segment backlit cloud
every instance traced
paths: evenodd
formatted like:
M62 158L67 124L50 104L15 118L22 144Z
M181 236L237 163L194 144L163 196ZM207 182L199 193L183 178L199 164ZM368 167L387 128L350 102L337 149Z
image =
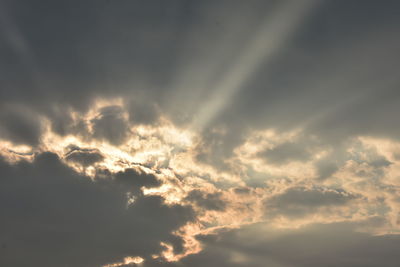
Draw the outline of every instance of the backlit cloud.
M0 175L0 266L75 266L79 267L156 266L273 266L277 267L328 266L398 266L400 226L400 135L398 117L400 106L398 83L400 37L397 33L400 23L397 2L355 1L167 1L85 1L78 3L67 1L4 1L0 3Z

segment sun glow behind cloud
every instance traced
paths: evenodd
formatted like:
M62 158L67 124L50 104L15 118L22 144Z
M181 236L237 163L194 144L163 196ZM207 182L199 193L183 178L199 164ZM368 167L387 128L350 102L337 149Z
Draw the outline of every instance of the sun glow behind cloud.
M195 236L199 234L211 234L223 229L235 228L252 223L265 222L276 228L296 228L315 222L327 223L364 220L376 216L382 216L387 219L387 225L368 229L372 233L385 233L398 231L398 213L400 209L397 200L398 175L400 168L398 153L400 145L388 139L376 139L369 137L357 137L348 145L343 163L332 175L333 179L323 180L318 179L318 165L320 161L328 158L333 148L323 144L314 136L306 136L301 129L288 132L278 132L273 129L253 132L244 142L235 149L232 158L227 159L227 163L238 167L227 171L221 170L214 166L199 162L196 158L196 148L201 140L199 136L189 130L176 127L165 118L155 125L130 125L130 133L122 144L114 145L109 142L90 137L91 133L61 136L53 132L48 122L38 147L19 146L7 141L1 141L1 155L13 163L19 160L31 160L36 153L48 151L55 153L70 167L94 179L101 176L101 169L116 173L129 168L156 175L162 182L162 186L155 188L142 188L144 195L158 195L164 198L166 204L183 203L192 205L197 215L197 222L188 224L178 230L175 234L184 240L184 251L178 254L174 253L171 245L164 243L165 251L160 255L154 255L169 261L176 261L186 256L200 251L201 247ZM74 118L89 123L88 128L103 107L119 105L124 110L123 104L119 102L106 102L97 103L85 114L74 113ZM87 164L71 160L68 155L77 151L84 156L94 154L99 155ZM255 174L270 178L262 180L258 188L247 187L247 179ZM118 266L131 263L139 264L144 260L139 257L127 258L123 261L104 266ZM309 200L296 200L296 190L310 196L310 201L323 201L319 204L295 202ZM274 158L269 158L269 151L273 151L283 163L276 163ZM135 200L127 199L130 205L135 205ZM289 163L285 163L287 156L292 157ZM365 175L372 175L370 180L365 180ZM295 158L297 153L304 158ZM291 149L288 155L284 149ZM378 203L376 199L386 199ZM193 191L199 192L191 197Z
M105 267L169 265L198 266L189 262L196 256L217 255L221 265L248 266L259 259L261 266L270 264L268 256L257 256L259 249L247 250L242 229L258 228L254 235L274 239L276 234L308 231L317 224L345 230L350 224L354 233L384 238L400 232L400 146L396 121L398 112L397 74L398 64L396 49L400 40L395 34L398 20L385 5L306 0L302 1L260 1L253 5L239 1L228 5L217 1L189 1L186 6L171 2L160 8L135 1L100 3L97 9L82 3L82 15L75 6L52 7L63 16L44 15L28 3L29 9L6 3L0 15L0 32L6 41L3 66L6 74L1 80L0 117L0 166L6 175L2 175L4 203L14 201L9 213L12 217L19 212L23 222L31 209L39 212L28 219L34 230L36 221L55 224L44 231L56 229L61 236L84 229L90 250L97 241L100 245L91 257ZM90 229L104 229L111 223L116 234L107 232L92 239ZM271 258L290 254L286 247L295 243L286 241L283 246ZM31 190L31 176L46 183ZM0 248L7 252L8 240L15 240L12 230ZM85 220L88 214L97 220L89 229ZM71 198L63 183L81 197ZM50 212L39 203L54 204L55 208ZM19 225L6 217L5 225ZM283 259L283 266L298 264ZM65 220L70 213L78 222ZM55 36L57 40L50 42L48 36ZM103 248L108 252L103 254L96 251ZM69 242L58 243L68 248ZM46 219L54 215L55 222Z
M143 258L139 257L125 257L123 260L123 261L115 263L103 265L103 267L117 267L125 265L135 264L136 265L140 265L144 260Z

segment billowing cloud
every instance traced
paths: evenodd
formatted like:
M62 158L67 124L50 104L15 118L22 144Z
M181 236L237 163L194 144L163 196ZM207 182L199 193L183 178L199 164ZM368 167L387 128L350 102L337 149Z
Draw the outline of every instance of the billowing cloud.
M302 266L343 266L347 267L354 266L378 266L393 267L397 266L398 247L400 243L399 236L388 235L380 236L373 236L357 231L358 224L337 223L335 224L315 224L304 228L291 230L283 230L275 229L267 225L261 224L244 227L243 229L230 231L222 233L218 236L204 236L198 237L206 247L201 253L189 256L183 260L183 266L235 266L239 267L246 266L259 267L267 265L277 267ZM181 266L172 264L153 264L143 266ZM378 222L371 221L363 223L374 224Z
M151 266L385 266L394 266L400 227L400 130L397 118L400 111L399 76L399 4L396 0L379 3L375 1L251 1L161 1L50 1L2 0L0 5L0 206L4 216L0 222L0 266L80 266L84 267Z
M36 156L32 163L23 162L10 166L1 160L1 207L3 218L0 223L1 232L2 256L0 261L2 265L27 266L31 265L52 266L72 265L77 266L100 266L130 256L151 257L152 254L160 254L164 249L159 242L175 243L179 244L184 242L171 233L193 219L193 213L190 207L178 205L166 205L161 196L145 196L134 193L142 186L151 188L160 185L153 176L139 173L130 170L117 174L115 178L97 178L93 180L78 174L61 163L58 157L51 153L44 153Z

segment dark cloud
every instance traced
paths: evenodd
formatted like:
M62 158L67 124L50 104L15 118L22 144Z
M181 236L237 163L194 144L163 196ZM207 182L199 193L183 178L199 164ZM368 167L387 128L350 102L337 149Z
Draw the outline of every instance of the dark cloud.
M32 113L32 111L26 108L5 106L4 108L0 109L0 138L8 140L18 144L36 145L39 143L42 131L42 126L38 114Z
M237 0L227 5L225 1L176 1L166 4L162 1L87 1L80 3L66 1L56 4L50 0L37 3L22 1L3 1L2 8L7 15L2 17L1 37L5 41L0 50L3 60L0 66L4 71L0 83L0 102L25 104L51 117L55 131L62 133L66 130L62 121L68 122L68 116L63 111L67 106L82 111L87 110L94 98L101 97L107 98L121 97L128 103L131 122L154 123L162 113L176 122L190 122L199 110L204 109L221 77L228 74L233 61L240 57L252 36L257 34L260 26L279 5L274 1L256 1L252 6ZM205 134L204 141L212 147L210 156L203 156L202 160L229 154L249 129L270 127L283 129L305 127L307 131L333 143L358 134L369 134L399 138L399 132L394 115L398 113L399 95L396 89L398 61L396 52L400 39L396 33L399 19L395 11L400 6L396 0L379 4L374 1L364 1L361 7L357 1L325 1L318 6L280 49L251 75L236 96L216 118L209 127L224 124L228 133L222 140L223 144ZM99 131L100 137L117 142L122 138L119 130ZM115 124L111 129L123 127L119 119L109 119ZM240 24L236 23L238 17L246 17ZM53 109L59 109L56 117ZM215 164L224 164L215 159Z
M160 241L169 242L179 245L179 239L170 233L194 218L190 208L178 205L164 205L162 197L137 195L134 202L128 206L126 193L140 186L158 186L153 176L140 174L131 170L117 174L116 179L100 179L92 180L76 173L61 163L56 155L50 153L38 154L33 163L21 162L15 165L9 165L3 161L0 162L1 175L0 182L0 204L3 215L0 224L1 255L0 264L6 266L29 266L33 265L48 266L97 266L119 260L126 256L135 256L150 257L150 255L161 251ZM181 249L182 244L176 248Z
M262 224L247 226L243 228L222 233L217 236L203 236L199 237L205 248L201 253L187 257L177 264L163 264L149 263L144 266L212 266L263 267L261 266L288 267L292 266L301 267L317 266L370 267L380 266L385 267L394 267L398 265L397 256L399 252L400 235L387 235L375 236L357 231L357 223L336 223L334 224L316 224L303 228L291 230L278 230Z
M233 190L235 193L240 195L241 194L245 195L246 194L250 193L251 192L249 188L245 187L240 187L238 188L234 188L234 190Z
M327 208L337 206L344 206L352 200L358 198L356 195L339 190L319 188L294 187L286 190L282 193L265 200L266 216L273 216L279 214L294 218L298 217L299 218L310 213L316 212L321 208Z
M1 30L1 37L5 40L17 35L24 47L28 48L25 54L15 47L15 42L5 42L0 53L6 59L1 65L6 71L2 77L1 101L11 100L44 109L48 103L63 105L67 104L80 110L86 110L93 97L111 97L124 96L135 100L142 93L153 101L162 98L177 67L178 55L183 44L179 41L184 41L195 18L189 16L200 12L194 8L211 5L192 2L173 1L167 4L162 1L120 1L116 2L104 1L87 1L83 3L63 1L56 5L51 1L44 1L34 4L28 1L4 1L2 7L5 14ZM27 56L30 64L25 64Z
M373 267L377 266L388 267L397 267L397 256L399 249L400 239L399 235L385 235L375 236L357 231L358 223L334 223L332 224L314 224L303 228L291 230L279 230L264 224L256 224L233 230L222 232L218 235L198 236L204 247L203 251L197 254L188 256L179 263L146 262L143 266L148 267L167 267L184 266L199 267L204 265L211 266L260 267L264 266L279 267L339 266L348 267ZM373 219L361 224L379 224L379 221Z
M338 166L335 161L331 161L321 160L316 163L317 172L318 174L318 178L323 179L325 179L331 176L332 175L339 169Z
M223 123L217 127L213 127L207 128L201 133L202 138L202 142L198 143L195 151L196 155L196 159L200 162L208 164L213 165L221 169L229 170L230 166L225 163L226 158L232 155L233 149L241 144L245 139L246 135L249 131L244 130L246 129L241 128L241 124L233 124L227 125Z
M317 172L318 178L322 180L327 179L331 177L342 167L344 166L346 162L349 158L347 151L347 146L343 143L333 146L331 151L330 151L324 156L316 161L315 166Z
M139 175L137 170L131 169L128 168L115 174L115 181L123 185L130 190L136 193L136 194L140 194L140 188L143 187L148 187L148 188L161 186L161 182L157 177L152 174L141 172Z
M396 87L399 80L396 72L399 62L395 47L399 46L400 38L395 29L400 22L399 18L393 11L399 9L399 3L391 0L384 5L378 5L372 1L366 1L361 6L355 1L324 1L288 42L276 54L271 62L259 68L246 83L230 105L216 119L214 124L236 125L233 134L240 135L249 129L276 128L283 131L304 128L306 134L318 136L323 141L334 146L338 146L350 137L365 135L388 137L398 139L400 131L395 123L399 105L400 96Z
M143 97L138 97L138 99L132 99L127 105L127 110L129 113L129 117L131 122L135 124L156 124L160 116L160 111L158 105L154 103L152 103L151 99L145 99L144 101Z
M197 160L229 173L236 170L229 159L235 149L255 130L274 129L278 133L301 129L303 135L315 137L329 152L315 163L319 183L329 182L348 160L367 167L372 167L374 171L356 170L354 174L366 180L382 176L392 163L378 153L357 147L362 153L349 157L346 144L356 136L367 136L400 139L400 94L398 89L400 64L399 1L355 1L331 0L321 1L284 41L279 41L281 22L271 36L265 36L268 41L282 43L265 58L260 58L260 64L247 73L245 57L252 40L262 37L263 28L286 1L245 1L149 0L54 1L2 0L0 5L0 138L17 144L40 145L45 118L50 120L51 130L63 136L76 135L87 141L93 138L121 146L130 135L130 126L137 124L157 124L164 116L180 127L191 125L203 110L208 112L221 83L231 77L239 80L240 88L219 98L227 103L198 132L200 137L194 151ZM141 195L140 187L156 187L161 183L156 176L129 169L113 175L107 169L97 170L97 175L108 178L91 180L71 170L52 154L38 154L33 163L21 162L11 166L0 160L0 205L2 216L0 223L0 266L95 266L119 260L125 256L138 255L146 258L145 266L272 266L280 267L297 266L397 266L398 236L372 236L357 232L346 224L318 226L278 233L256 226L212 236L199 237L205 246L204 252L183 259L178 263L159 262L150 258L151 254L161 252L160 241L172 243L176 252L183 250L182 239L170 234L195 216L187 206L164 204L162 197ZM267 199L264 204L267 216L277 214L296 218L325 209L342 207L359 197L343 191L331 189L295 187ZM314 158L314 143L302 140L280 144L257 155L276 165ZM205 193L196 190L191 192L186 200L204 209L224 211L227 205L218 193ZM67 161L78 163L85 167L101 162L104 155L86 148L76 148L64 156ZM111 100L121 98L124 106L105 106L88 122L84 116L96 99ZM245 184L264 188L266 179L274 178L249 167L243 177ZM226 182L204 174L201 178L223 188ZM251 191L237 187L234 191L240 197ZM133 194L134 203L127 206L128 194ZM168 167L169 159L157 166ZM16 156L26 153L15 151Z
M101 161L104 160L104 156L96 149L84 149L77 147L71 147L71 150L65 156L66 161L70 161L78 163L83 166L89 166Z
M264 158L267 163L275 164L279 165L295 161L306 161L311 158L311 153L304 147L300 145L293 143L288 142L278 145L272 149L268 149L259 153L258 152L258 156Z
M81 115L80 113L78 118L73 119L71 115L70 108L67 106L55 105L49 107L47 112L50 122L51 130L59 135L64 136L69 134L73 134L83 136L89 136L89 131L87 123L83 119L82 113Z
M199 190L192 190L185 199L190 202L196 203L196 205L200 207L208 210L212 210L221 211L225 210L227 203L221 198L223 193L219 192L211 193L203 192Z
M93 137L106 140L113 144L117 145L122 143L128 135L130 130L129 131L128 121L124 117L122 108L118 106L109 106L103 108L99 111L99 115L91 121L93 128Z

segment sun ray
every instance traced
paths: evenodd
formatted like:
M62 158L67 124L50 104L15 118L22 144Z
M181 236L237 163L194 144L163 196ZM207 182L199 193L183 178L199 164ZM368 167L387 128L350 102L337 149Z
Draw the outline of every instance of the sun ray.
M309 14L315 6L317 1L311 0L305 1L288 1L280 6L278 8L270 18L269 15L261 25L260 30L255 35L253 39L249 41L243 52L235 61L233 65L219 81L212 86L214 90L208 100L195 115L192 128L201 130L223 110L227 106L238 91L243 89L244 84L262 63L267 63L271 61L276 53L280 50L300 26L302 22Z

